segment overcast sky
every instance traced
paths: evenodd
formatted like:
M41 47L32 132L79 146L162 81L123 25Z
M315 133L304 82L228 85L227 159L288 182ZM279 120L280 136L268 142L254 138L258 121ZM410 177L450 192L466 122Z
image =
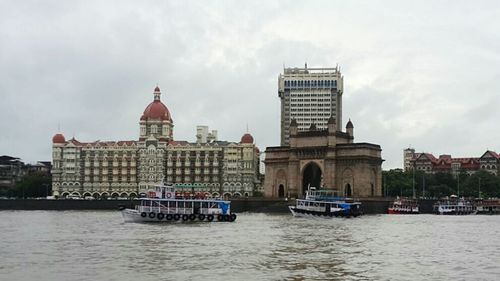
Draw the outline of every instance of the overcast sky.
M175 124L173 139L195 141L196 125L206 125L219 131L219 139L238 142L248 127L259 148L279 145L279 102L276 79L285 66L333 67L338 63L344 76L343 120L352 119L356 142L369 142L382 145L383 169L402 167L402 150L410 145L417 150L456 157L479 156L487 149L500 151L499 101L500 87L500 6L498 1L196 1L12 1L1 0L0 5L0 153L20 157L25 161L51 160L51 139L60 127L67 139L74 137L81 141L138 139L139 129L138 121L144 109L153 98L153 89L158 84L162 91L162 100L170 110Z

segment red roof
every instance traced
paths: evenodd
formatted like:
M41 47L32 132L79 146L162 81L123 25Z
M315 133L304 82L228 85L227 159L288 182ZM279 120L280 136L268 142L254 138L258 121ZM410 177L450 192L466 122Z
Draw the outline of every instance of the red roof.
M485 154L488 153L494 157L498 159L500 158L500 154L497 153L493 151L488 150Z
M171 116L168 109L161 101L157 100L155 100L148 105L144 111L143 115L141 116L141 120L157 119L164 120L168 120L172 122Z
M177 145L184 146L182 145L187 145L190 143L186 141L173 141L173 140L169 142L168 145L177 146Z
M247 133L243 135L240 142L240 143L244 144L242 143L249 144L253 144L254 140L251 134Z
M158 86L157 86L154 91L154 95L155 95L154 101L149 104L144 111L143 115L142 115L140 120L147 120L151 119L162 120L167 120L171 122L172 122L171 116L169 111L167 107L160 101L160 90Z
M52 142L55 143L65 143L65 138L63 134L59 133L57 133L57 134L53 136Z

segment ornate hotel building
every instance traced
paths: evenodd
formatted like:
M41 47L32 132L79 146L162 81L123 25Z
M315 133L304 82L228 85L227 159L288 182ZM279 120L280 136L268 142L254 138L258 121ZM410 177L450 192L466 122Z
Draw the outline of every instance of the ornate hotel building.
M318 129L326 129L329 117L335 118L338 124L342 124L342 109L343 77L338 68L308 68L306 63L305 68L285 68L284 73L279 75L278 82L278 94L281 100L281 146L289 145L290 123L294 118L298 125L298 131L300 132L308 130L311 124L315 124Z
M252 196L255 191L261 191L259 168L259 149L255 146L253 137L247 133L243 135L240 142L217 141L217 132L208 133L207 126L198 126L196 142L179 141L173 139L173 122L169 109L160 101L161 91L156 86L153 101L146 108L139 121L140 129L139 139L128 141L109 141L81 142L75 139L66 140L62 134L58 133L53 138L53 195L61 197L76 195L83 197L91 196L95 198L114 197L136 197L158 183L175 183L178 189L190 192L200 192L214 196L226 196L231 197Z

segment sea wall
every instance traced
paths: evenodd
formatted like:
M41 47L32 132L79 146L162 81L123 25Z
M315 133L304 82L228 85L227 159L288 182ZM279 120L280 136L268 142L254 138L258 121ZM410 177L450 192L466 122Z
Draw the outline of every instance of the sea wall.
M129 200L48 200L22 199L20 200L0 200L0 210L117 210L120 206L133 207L139 201ZM275 213L285 213L289 212L288 205L294 204L294 200L258 198L243 198L239 199L232 199L231 209L235 212L252 212ZM364 214L383 214L387 212L387 208L393 199L389 198L365 198L361 199ZM435 200L420 200L420 209L421 213L431 213Z

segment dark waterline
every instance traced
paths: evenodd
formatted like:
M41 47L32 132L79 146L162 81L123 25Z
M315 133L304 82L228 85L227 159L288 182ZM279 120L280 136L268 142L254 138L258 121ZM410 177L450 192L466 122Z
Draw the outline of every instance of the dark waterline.
M402 216L374 215L351 219L296 219L288 215L272 215L248 213L240 214L235 223L189 224L144 224L124 223L118 211L0 211L0 280L302 280L498 280L500 273L500 216L444 216L426 215Z

